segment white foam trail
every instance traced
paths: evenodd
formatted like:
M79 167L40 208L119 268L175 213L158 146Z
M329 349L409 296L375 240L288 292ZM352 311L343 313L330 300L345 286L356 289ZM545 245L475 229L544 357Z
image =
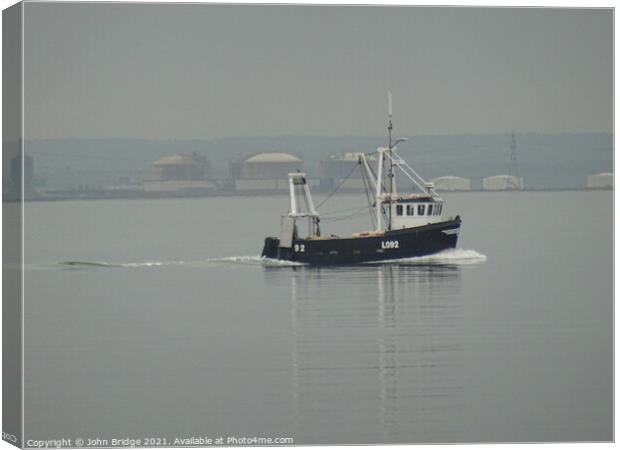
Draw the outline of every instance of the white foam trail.
M70 268L78 269L97 268L132 268L155 267L175 265L184 265L188 263L184 261L153 261L135 262L119 263L96 261L63 261L56 264Z
M423 265L435 264L438 265L460 265L475 264L483 262L487 260L486 256L474 250L464 249L451 249L431 255L416 257L369 262L363 264L400 264ZM213 262L239 264L260 265L270 267L292 267L305 266L308 264L290 261L266 258L258 256L234 256L208 260Z
M157 267L177 265L186 265L191 263L184 261L147 261L141 262L123 263L118 266L131 268L152 267Z
M57 263L62 266L73 269L115 268L153 268L174 266L201 267L216 264L243 265L249 265L273 267L280 267L303 266L303 263L266 258L258 256L230 256L232 257L212 258L195 261L183 261L179 260L163 261L126 262L122 263L95 261L65 261Z
M207 259L199 261L181 261L177 260L167 261L152 261L117 263L94 261L65 261L57 264L73 269L116 268L154 268L172 266L179 266L198 267L216 264L243 265L250 265L268 267L293 267L306 266L306 264L298 262L266 258L259 256L232 256L227 257ZM426 256L368 262L363 264L390 264L413 265L458 265L477 264L487 260L486 256L474 250L460 249L454 249Z
M293 261L289 261L267 258L259 256L231 256L233 257L228 257L213 259L208 261L214 262L229 263L236 264L259 265L271 267L285 267L304 266L305 264Z
M389 263L398 264L423 265L433 264L438 265L444 265L448 264L453 265L460 265L477 264L487 260L487 256L480 253L474 250L468 249L452 249L429 255L416 257L397 259L379 261L370 263L371 264L391 264Z
M57 263L57 264L71 268L104 268L121 267L121 265L106 262L98 261L65 261Z

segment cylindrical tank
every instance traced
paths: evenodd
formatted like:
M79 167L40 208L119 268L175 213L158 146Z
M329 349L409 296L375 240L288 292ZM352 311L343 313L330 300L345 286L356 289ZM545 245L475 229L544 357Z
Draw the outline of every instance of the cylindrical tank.
M278 152L273 152L269 153L260 153L246 159L242 166L240 176L241 179L287 179L288 173L300 171L303 171L303 161L297 157L288 153Z
M613 173L601 173L588 176L587 185L588 189L609 189L613 188Z
M483 190L519 190L524 189L524 181L522 177L518 177L510 175L498 175L494 176L487 177L483 179Z
M436 191L469 191L471 188L471 183L470 179L456 176L445 176L432 179L431 181L434 185Z

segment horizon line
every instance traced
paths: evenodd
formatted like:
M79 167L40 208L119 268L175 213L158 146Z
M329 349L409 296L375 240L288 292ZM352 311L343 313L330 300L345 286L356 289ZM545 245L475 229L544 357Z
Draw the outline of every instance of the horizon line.
M25 138L24 141L51 141L74 140L89 140L93 141L112 140L125 140L158 141L162 142L169 141L214 141L230 139L271 139L294 138L351 139L380 139L386 137L382 135L324 135L318 134L314 135L296 134L276 134L272 135L230 135L218 137L133 137L126 136L106 137L45 137ZM557 132L525 131L521 132L510 130L505 131L491 132L464 132L444 134L410 134L402 133L399 135L413 139L417 138L438 137L473 136L496 136L509 135L513 132L517 135L547 135L551 136L566 135L594 134L614 136L614 131L565 131ZM14 143L20 141L21 137L16 139L4 141L3 143Z

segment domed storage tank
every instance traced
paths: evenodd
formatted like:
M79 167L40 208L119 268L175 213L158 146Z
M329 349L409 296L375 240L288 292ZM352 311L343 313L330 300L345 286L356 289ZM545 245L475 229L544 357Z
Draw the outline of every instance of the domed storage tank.
M494 176L487 177L483 179L483 190L520 190L524 189L524 181L522 177L518 177L510 175L498 175Z
M291 154L282 152L269 152L254 155L246 159L241 166L240 176L235 182L237 190L279 190L288 189L288 173L290 173L304 170L304 165L301 159Z
M161 180L202 180L206 179L208 166L209 164L206 158L195 153L193 154L178 154L165 156L154 162L153 166L155 177Z
M471 190L471 180L467 178L455 176L444 176L442 177L438 177L431 180L435 187L435 190L440 191L467 191Z
M587 183L587 187L590 189L613 189L613 173L607 173L601 173L588 176Z
M152 164L153 174L143 181L143 188L146 193L201 193L210 192L216 188L216 184L209 180L210 163L205 156L194 153L190 154L179 154L164 156Z

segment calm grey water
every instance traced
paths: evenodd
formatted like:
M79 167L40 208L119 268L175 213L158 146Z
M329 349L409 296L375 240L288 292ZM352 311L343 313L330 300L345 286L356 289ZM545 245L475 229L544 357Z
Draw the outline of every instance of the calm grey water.
M25 340L25 439L146 437L183 438L194 436L294 437L296 444L612 440L612 363L613 305L612 192L519 192L446 194L449 212L463 214L460 250L441 258L402 264L339 268L270 267L253 258L260 253L264 236L278 232L279 216L287 207L287 197L37 203L26 203ZM369 226L367 217L360 221L321 222L326 232L341 233ZM323 213L364 204L361 196L335 197L322 208Z

